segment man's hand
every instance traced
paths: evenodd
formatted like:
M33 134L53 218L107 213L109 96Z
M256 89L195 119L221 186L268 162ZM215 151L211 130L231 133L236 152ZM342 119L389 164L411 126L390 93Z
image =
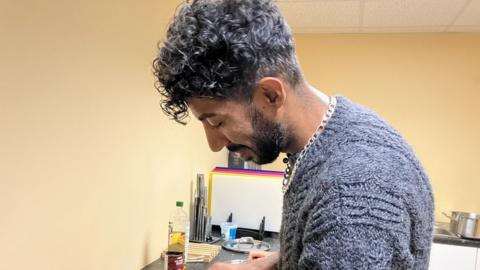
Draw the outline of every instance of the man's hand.
M216 263L209 267L209 270L275 270L279 259L279 255L278 252L253 252L249 254L249 262L244 264L238 264L238 265L222 263Z
M251 251L249 254L248 259L249 261L253 261L254 260L263 258L269 256L279 252L275 252L259 251Z

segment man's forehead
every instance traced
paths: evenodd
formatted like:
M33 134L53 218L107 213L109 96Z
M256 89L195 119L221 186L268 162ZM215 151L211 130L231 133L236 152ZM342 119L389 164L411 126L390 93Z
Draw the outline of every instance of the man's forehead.
M209 98L194 97L189 99L187 104L190 109L195 117L201 121L202 121L207 118L215 116L218 114L222 106L220 105L222 105L220 101Z
M188 106L192 112L195 117L201 121L207 118L214 117L214 116L230 114L242 109L243 105L238 102L226 100L219 100L217 99L198 97L188 99Z

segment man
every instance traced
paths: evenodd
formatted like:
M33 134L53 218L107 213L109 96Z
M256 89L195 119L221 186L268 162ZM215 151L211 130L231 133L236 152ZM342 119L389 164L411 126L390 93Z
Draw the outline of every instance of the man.
M309 85L303 76L296 58L291 33L277 7L269 0L198 0L183 6L173 20L168 30L166 38L154 63L155 74L158 79L157 88L162 96L162 108L172 119L183 123L189 109L196 118L202 122L210 148L216 152L225 147L240 154L243 159L262 164L274 161L282 151L287 153L284 186L284 201L279 253L267 254L252 254L252 262L241 266L215 264L210 269L339 269L428 269L433 221L433 199L429 181L415 155L399 134L374 113L339 96L330 97Z

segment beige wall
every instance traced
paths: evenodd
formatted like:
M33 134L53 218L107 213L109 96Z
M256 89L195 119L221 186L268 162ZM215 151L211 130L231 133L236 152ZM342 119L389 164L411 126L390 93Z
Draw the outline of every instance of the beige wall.
M329 94L340 94L375 110L399 130L413 147L430 176L435 196L437 218L442 220L441 211L459 210L480 212L480 179L478 170L480 159L480 105L480 34L381 34L323 35L296 35L298 56L305 73L310 83ZM267 168L282 169L283 165L278 161Z
M184 127L167 120L159 109L159 96L152 86L151 62L155 54L157 41L163 36L163 28L173 13L175 5L164 1L59 1L0 1L0 193L0 269L82 270L137 269L157 258L166 244L168 214L175 206L175 199L188 200L191 182L197 172L204 172L226 161L226 153L211 154L205 141L203 131L198 123Z
M171 17L177 1L59 1L4 1L0 1L0 191L0 249L2 269L137 269L156 258L165 245L168 214L177 199L188 200L190 183L196 172L205 172L213 166L225 164L225 153L210 154L200 126L194 121L187 127L176 125L162 115L158 106L159 97L152 87L153 79L150 68L157 40L163 36L164 27ZM330 94L340 93L375 109L400 130L415 148L429 173L436 193L438 211L456 209L480 211L478 198L473 199L480 187L475 170L479 149L479 109L475 106L479 97L480 75L480 38L478 34L412 34L408 35L355 35L297 36L298 51L306 76L314 85ZM283 165L277 163L264 168L282 169Z

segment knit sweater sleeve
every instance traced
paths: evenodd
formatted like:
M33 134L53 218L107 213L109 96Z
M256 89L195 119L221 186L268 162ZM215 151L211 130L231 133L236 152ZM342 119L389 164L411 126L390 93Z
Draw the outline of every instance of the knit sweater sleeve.
M299 262L300 269L392 269L393 251L394 246L391 238L386 231L365 225L342 225L329 232L320 241L307 241L304 246L304 249Z
M303 241L303 248L299 262L299 269L390 269L395 264L395 260L402 260L404 265L414 264L409 252L409 228L404 224L408 224L408 217L399 192L395 191L391 186L383 185L376 175L370 171L364 173L368 168L359 168L350 175L346 174L343 179L336 179L335 184L325 189L321 197L313 196L311 202L311 211L307 219Z

